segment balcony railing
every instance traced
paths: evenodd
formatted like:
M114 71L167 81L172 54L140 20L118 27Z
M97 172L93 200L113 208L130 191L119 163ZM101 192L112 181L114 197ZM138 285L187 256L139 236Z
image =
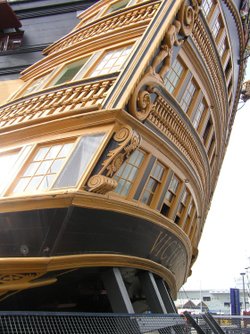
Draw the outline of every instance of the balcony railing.
M148 22L148 20L151 20L160 4L160 1L156 1L153 3L151 3L128 10L124 11L117 15L111 17L109 16L89 26L81 28L81 29L76 31L59 41L53 44L44 50L44 54L48 54L59 51L68 47L74 45L83 41L105 33L119 29L125 30L127 26L134 24L137 25L142 22Z
M93 108L98 109L107 95L108 92L116 79L117 72L111 75L104 76L97 81L86 79L80 82L57 87L50 88L41 92L19 99L0 108L0 128L21 124L31 120L54 116L64 113L74 111L81 108Z

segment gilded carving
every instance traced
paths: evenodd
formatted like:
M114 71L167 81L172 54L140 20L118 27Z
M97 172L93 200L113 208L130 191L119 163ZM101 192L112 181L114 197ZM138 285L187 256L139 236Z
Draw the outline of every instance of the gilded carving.
M44 50L44 54L49 54L60 51L73 45L77 44L89 39L95 39L98 35L105 34L118 29L128 29L135 24L137 25L140 23L142 24L151 20L159 6L161 2L157 1L154 3L145 4L139 8L135 8L125 12L122 12L114 17L109 18L98 21L90 26L87 26L80 29L61 40L55 43Z
M91 177L88 182L89 191L92 192L100 194L105 194L115 189L117 185L117 184L116 180L110 178L102 175L95 175Z
M201 3L201 0L192 0L188 6L185 1L178 12L175 20L168 29L160 46L160 50L153 60L151 65L135 89L129 101L129 112L141 121L146 120L150 113L155 110L155 105L154 101L156 97L154 86L155 87L164 82L164 77L171 66L173 47L182 45L184 41L192 32L194 26L195 20L198 15Z
M12 273L10 274L1 274L0 277L0 287L1 287L7 284L9 285L11 282L12 284L19 283L25 283L37 278L41 276L43 274L39 273Z
M108 80L100 81L88 84L84 82L73 85L69 88L64 88L48 89L47 91L43 91L42 95L32 95L5 105L0 108L0 128L15 125L36 119L37 119L39 115L39 119L68 112L75 112L75 109L86 108L93 108L98 109L100 105L106 97L109 90L112 86L115 80L113 78Z
M119 143L118 147L110 151L107 155L107 159L102 163L103 167L100 172L100 174L104 174L109 177L112 177L118 170L121 166L123 162L127 159L140 144L140 136L129 126L124 126L116 132L113 138L115 141Z
M104 194L115 189L117 185L117 183L112 177L119 169L123 163L135 150L139 146L140 142L140 137L138 133L133 130L130 126L127 125L122 127L114 134L113 139L119 145L114 149L110 150L102 164L102 167L98 173L99 174L94 175L89 179L88 184L89 191L97 193Z

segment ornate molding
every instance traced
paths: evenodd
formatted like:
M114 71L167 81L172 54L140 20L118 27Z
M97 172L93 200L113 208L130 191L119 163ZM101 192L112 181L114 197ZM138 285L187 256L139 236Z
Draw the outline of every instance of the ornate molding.
M90 39L92 40L97 37L101 35L108 34L111 32L126 28L129 29L135 25L138 26L138 24L145 24L151 20L155 14L160 4L160 1L154 1L154 3L143 4L140 6L131 9L127 9L127 8L120 13L115 15L109 16L95 22L91 22L91 23L73 32L57 42L48 47L44 50L44 54L51 54L56 52L60 52L65 49L69 48Z
M92 192L100 194L105 194L115 189L117 185L117 184L116 180L110 178L102 175L95 175L91 177L88 182L89 191Z
M141 121L146 120L149 115L155 108L155 104L156 94L154 89L159 83L163 83L164 77L171 66L173 47L182 45L185 39L193 32L194 24L200 10L201 0L191 0L189 5L184 1L179 11L178 12L174 21L170 26L167 31L160 46L160 51L153 60L151 65L135 89L129 101L129 112L134 116Z
M113 175L117 172L123 163L135 150L139 146L140 142L140 135L129 126L125 125L115 132L113 137L113 141L118 143L117 147L109 151L106 156L104 161L102 162L102 166L98 173L90 178L87 184L89 191L97 193L104 194L115 189L117 185L116 181L112 179Z
M61 114L70 112L75 113L77 109L89 108L98 110L106 97L110 88L112 87L115 81L114 77L98 80L91 82L85 80L65 86L53 88L54 89L49 88L45 90L13 101L0 107L0 128L3 128L11 126L17 126L26 122L44 118L61 116Z
M56 278L46 279L39 279L46 273L44 272L36 272L20 273L10 272L12 273L8 273L2 274L0 276L0 296L12 291L22 290L30 288L42 286L51 284L56 282L57 280Z
M126 125L121 128L114 134L113 139L115 141L118 143L118 147L108 152L107 157L102 164L102 168L98 174L103 174L108 177L112 177L116 173L123 163L135 150L139 146L140 142L140 138L139 134L130 127Z

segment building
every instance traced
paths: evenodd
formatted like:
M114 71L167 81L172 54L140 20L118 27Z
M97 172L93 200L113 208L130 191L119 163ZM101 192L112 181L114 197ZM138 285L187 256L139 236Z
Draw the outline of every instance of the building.
M176 312L172 299L191 273L191 268L198 255L198 246L230 135L240 95L245 66L245 52L248 36L244 3L238 0L185 0L101 0L79 15L79 22L72 31L43 50L45 57L22 71L20 78L4 84L0 113L1 141L0 164L2 169L1 176L0 220L1 286L0 310L53 310L139 313L146 312L163 313Z
M181 312L185 310L190 311L193 313L198 313L208 311L215 314L231 314L231 309L230 290L189 290L187 291L179 291L177 299L175 302L177 309ZM242 313L244 310L244 295L243 290L240 290L240 306ZM249 309L249 303L247 295L245 295L246 311L250 310Z

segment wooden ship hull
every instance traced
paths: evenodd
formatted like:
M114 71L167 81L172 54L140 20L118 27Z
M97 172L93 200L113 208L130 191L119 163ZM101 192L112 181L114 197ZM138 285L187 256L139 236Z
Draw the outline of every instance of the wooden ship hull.
M0 310L67 310L101 312L152 312L167 313L176 312L172 300L191 272L191 268L198 255L198 245L230 134L238 102L245 63L238 60L244 57L245 40L239 2L230 0L216 1L183 0L119 1L102 0L80 14L79 23L71 32L44 50L45 57L24 71L18 81L19 89L2 102L0 109L0 136L1 142L0 163L3 167L0 204Z

